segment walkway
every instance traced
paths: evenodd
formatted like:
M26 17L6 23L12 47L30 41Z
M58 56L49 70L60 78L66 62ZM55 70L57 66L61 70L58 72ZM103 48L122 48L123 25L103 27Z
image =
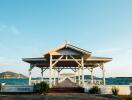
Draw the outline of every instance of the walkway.
M76 88L81 87L76 83L72 82L69 78L66 78L66 79L55 86L52 88Z
M49 93L83 93L84 91L84 89L78 85L78 84L73 82L68 78L66 78L66 79L55 86L51 88L50 87Z

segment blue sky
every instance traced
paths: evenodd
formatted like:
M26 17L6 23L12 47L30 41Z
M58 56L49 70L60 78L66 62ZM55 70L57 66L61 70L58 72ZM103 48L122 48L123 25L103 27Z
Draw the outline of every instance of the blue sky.
M112 57L113 61L105 65L106 67L106 74L108 77L115 76L132 76L132 44L131 46L132 40L132 0L1 0L0 3L0 72L10 70L8 71L13 71L22 73L28 75L28 71L29 65L21 61L21 58L26 57L34 57L41 56L42 52L50 49L62 44L67 40L72 44L78 46L87 50L93 52L93 55L98 56ZM40 69L33 69L33 76L39 76ZM101 76L99 68L97 68L94 73L96 76ZM84 73L89 73L88 71Z

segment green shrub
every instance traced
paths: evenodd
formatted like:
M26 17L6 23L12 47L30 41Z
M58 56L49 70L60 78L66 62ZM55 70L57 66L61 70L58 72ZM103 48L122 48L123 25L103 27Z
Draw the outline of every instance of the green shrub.
M99 86L93 86L89 91L90 94L100 94L101 92L100 88L97 87Z
M117 87L113 86L111 89L113 95L118 95L119 89Z
M45 82L44 81L36 84L34 84L34 92L37 92L43 95L43 94L46 95L47 94L49 89L49 85Z
M41 87L40 88L40 83L36 83L35 85L34 83L34 92L38 92L37 93L39 92Z

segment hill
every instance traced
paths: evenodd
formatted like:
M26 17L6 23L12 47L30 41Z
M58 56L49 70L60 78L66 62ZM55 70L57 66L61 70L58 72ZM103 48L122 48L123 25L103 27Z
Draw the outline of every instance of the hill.
M28 77L22 74L9 71L7 71L5 72L0 73L0 78L26 78Z

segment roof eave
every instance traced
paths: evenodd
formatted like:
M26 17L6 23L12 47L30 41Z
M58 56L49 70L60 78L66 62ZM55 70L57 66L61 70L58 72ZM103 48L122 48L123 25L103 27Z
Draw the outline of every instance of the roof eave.
M112 61L112 58L108 58L110 59L88 59L85 61L89 61L98 62L108 62Z
M41 58L22 58L22 61L26 62L30 62L41 61L47 61L44 57L43 59Z

